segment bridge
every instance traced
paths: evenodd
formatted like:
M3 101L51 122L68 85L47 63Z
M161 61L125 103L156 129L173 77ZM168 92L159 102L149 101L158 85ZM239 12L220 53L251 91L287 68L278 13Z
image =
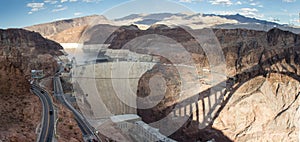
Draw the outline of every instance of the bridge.
M261 61L257 64L235 75L222 82L216 84L210 88L203 91L174 105L172 111L169 115L174 118L179 117L188 117L199 122L199 128L201 129L207 126L211 126L220 113L224 108L229 101L232 96L239 88L252 79L256 77L261 76L267 77L271 73L277 74L281 74L292 78L300 82L300 76L296 66L298 66L300 62L294 59L298 56L295 48L300 48L299 44L289 48L279 49L283 51L267 58L263 61ZM270 55L274 54L274 51L265 51L263 55ZM299 96L300 92L296 96L296 100Z

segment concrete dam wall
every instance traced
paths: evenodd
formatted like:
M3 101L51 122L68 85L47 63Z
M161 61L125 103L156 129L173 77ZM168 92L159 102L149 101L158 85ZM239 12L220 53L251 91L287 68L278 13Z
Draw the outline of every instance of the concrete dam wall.
M151 69L156 63L144 62L129 62L125 61L123 62L108 62L78 67L74 69L73 77L73 81L77 81L83 93L79 94L75 87L75 95L77 98L78 106L83 107L89 104L94 116L89 116L92 118L107 118L114 115L125 114L136 114L136 95L138 84L139 79L146 71Z

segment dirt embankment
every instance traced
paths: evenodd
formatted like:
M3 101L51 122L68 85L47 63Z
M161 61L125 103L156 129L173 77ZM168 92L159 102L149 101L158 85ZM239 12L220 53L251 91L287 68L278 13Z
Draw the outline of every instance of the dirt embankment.
M35 134L37 126L40 122L42 109L41 104L38 97L30 93L30 88L29 79L31 79L31 70L44 70L45 75L48 76L53 75L53 72L57 67L56 61L54 60L53 55L58 55L62 54L58 50L63 48L60 45L52 41L47 40L37 33L27 31L20 29L11 29L7 30L0 30L0 140L5 141L36 141L37 135Z

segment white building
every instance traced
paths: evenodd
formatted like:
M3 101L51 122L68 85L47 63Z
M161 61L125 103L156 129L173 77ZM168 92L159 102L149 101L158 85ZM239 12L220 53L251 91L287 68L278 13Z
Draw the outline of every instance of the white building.
M159 132L159 129L151 127L151 126L141 120L141 119L138 115L134 114L127 114L125 115L121 115L113 116L110 118L123 132L128 134L132 136L136 141L147 142L152 142L156 141L163 142L177 142L165 136Z
M159 129L154 128L145 123L146 122L141 121L137 121L136 123L135 121L135 126L134 130L135 136L132 137L135 137L138 141L149 142L176 142L176 141L165 136L159 132Z
M132 124L137 121L140 121L141 119L138 115L134 114L127 114L123 115L119 115L110 117L110 118L112 121L113 122L117 124L117 125L122 131L127 132L128 132L129 129L133 128L133 125Z

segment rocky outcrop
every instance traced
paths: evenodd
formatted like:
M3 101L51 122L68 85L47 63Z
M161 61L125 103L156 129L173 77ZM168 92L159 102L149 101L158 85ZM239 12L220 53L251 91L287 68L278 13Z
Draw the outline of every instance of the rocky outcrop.
M299 91L299 81L287 76L278 74L271 74L267 79L261 76L252 79L240 87L227 104L216 120L213 124L213 128L220 130L233 141L249 141L253 142L260 141L298 141L299 131Z
M63 106L64 105L59 104L58 107L59 110L57 126L57 140L60 142L70 141L75 142L82 142L84 141L82 133L78 125L72 112Z
M225 56L228 75L233 76L259 64L262 69L267 70L267 66L273 62L284 59L288 64L292 63L299 64L298 53L300 41L300 36L291 32L285 31L275 28L267 32L242 29L234 29L230 30L226 29L213 29L213 32L218 40ZM140 30L134 25L129 26L124 26L114 31L114 33L107 39L105 43L110 45L110 49L121 49L128 48L133 51L147 54L150 52L143 47L146 47L160 41L154 40L155 36L147 37L147 41L139 42L135 44L129 44L132 46L125 46L131 41L142 36L154 34L168 37L180 44L190 53L191 53L196 64L198 64L202 67L208 67L209 64L205 53L193 36L184 29L180 27L172 28L162 25L154 25L146 30ZM205 33L205 29L201 30L197 30L197 33L203 33L203 38L205 38ZM161 41L167 44L175 44L167 41ZM275 58L271 60L269 60L269 58ZM268 60L268 62L264 61Z
M20 29L10 29L8 30L0 30L0 141L37 141L36 129L41 120L40 116L42 111L41 104L38 97L29 92L30 87L29 80L31 77L31 70L38 69L44 70L45 75L48 76L53 75L55 70L57 69L57 65L56 61L53 57L53 55L61 55L59 49L63 49L60 45L52 41L47 40L37 33L27 31Z
M90 16L82 17L78 18L62 20L57 21L49 23L42 24L26 27L24 28L31 31L39 32L42 36L60 43L79 43L80 41L85 39L81 39L83 35L81 35L85 32L86 28L92 25L95 25L99 23L103 24L107 24L111 22L104 17L105 16L96 15L92 15Z
M6 30L0 30L0 44L1 48L12 48L12 47L17 48L22 51L24 50L21 49L26 48L24 49L32 48L34 47L37 52L45 54L45 53L52 54L59 54L59 52L54 52L63 48L57 43L53 41L48 40L44 38L39 34L35 32L31 32L26 30L18 29L8 29ZM28 51L26 52L25 51L20 53L26 54L27 53L28 55ZM6 49L4 50L6 53ZM33 53L37 53L35 52L33 52Z
M274 28L268 32L238 29L231 30L217 29L213 30L219 41L226 59L228 76L234 77L237 86L228 102L219 114L217 114L215 120L206 128L200 130L192 128L191 123L188 123L175 133L172 137L180 141L201 140L210 140L212 139L224 141L263 141L267 140L274 141L297 141L299 133L299 112L298 108L300 101L298 96L300 92L299 88L300 74L299 70L300 36L292 33ZM154 68L143 75L139 82L138 95L142 97L150 96L149 80L152 76L159 75L166 80L167 90L164 99L156 106L150 109L142 109L138 110L138 114L148 123L157 121L164 117L172 111L172 106L177 103L180 90L176 84L180 84L175 72L171 69L160 66L154 66ZM171 32L177 32L181 29L165 29L165 28L156 32L152 28L146 31L142 31L131 29L121 29L108 41L113 41L110 48L119 49L134 38L151 33L169 35L184 45L188 43L194 45L185 48L193 54L203 55L203 51L196 49L189 49L192 47L201 48L190 35L184 32L175 34ZM195 61L203 61L207 62L205 56L194 56ZM196 63L204 68L207 64ZM189 135L189 131L194 131L194 135ZM161 75L162 71L165 74Z
M236 77L239 86L228 102L225 107L218 116L212 125L216 129L220 130L233 141L265 141L266 139L269 141L297 141L299 133L299 112L298 107L300 102L299 97L300 89L299 91L300 74L299 70L300 36L287 31L283 31L275 28L267 32L263 32L244 30L216 30L216 34L219 39L223 39L222 45L225 54L229 72Z

